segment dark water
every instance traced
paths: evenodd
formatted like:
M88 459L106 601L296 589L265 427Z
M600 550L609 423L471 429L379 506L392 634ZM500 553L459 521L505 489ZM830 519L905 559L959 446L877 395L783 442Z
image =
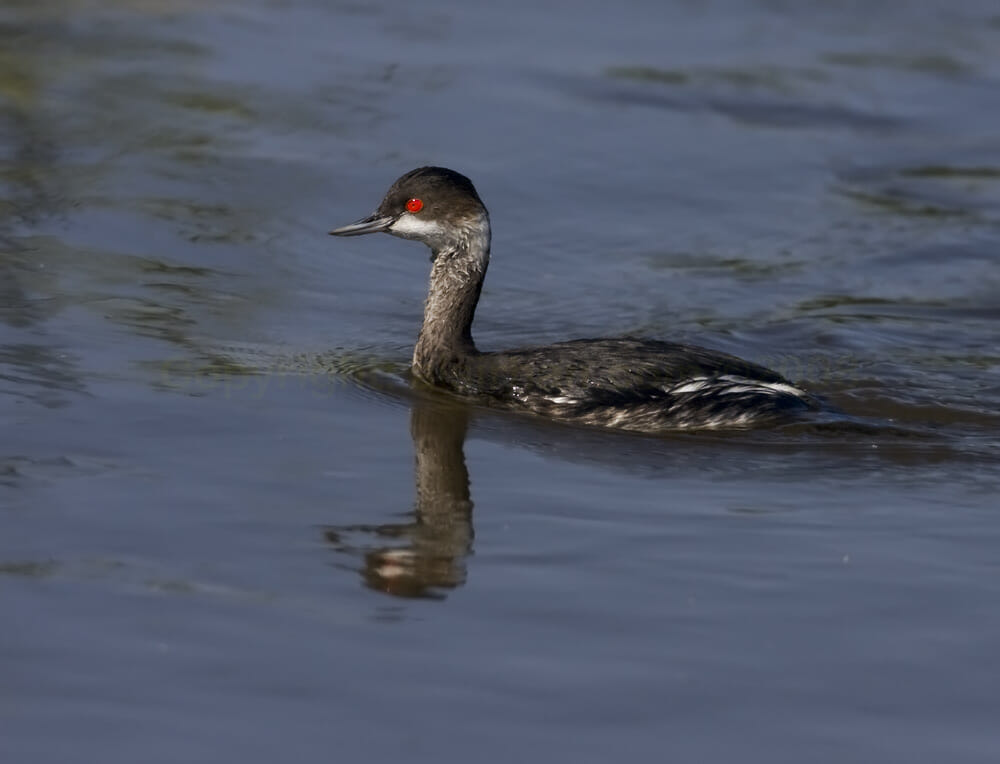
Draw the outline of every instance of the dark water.
M1000 8L993 2L722 2L525 4L121 1L7 2L0 9L0 598L0 760L14 762L662 760L712 762L994 762L1000 759L996 663L1000 593ZM457 405L407 386L402 377L418 324L428 264L420 247L386 237L331 241L324 231L368 213L397 174L428 162L469 173L493 214L495 255L476 326L484 348L628 333L697 342L774 366L846 411L846 422L765 432L647 438L581 430Z

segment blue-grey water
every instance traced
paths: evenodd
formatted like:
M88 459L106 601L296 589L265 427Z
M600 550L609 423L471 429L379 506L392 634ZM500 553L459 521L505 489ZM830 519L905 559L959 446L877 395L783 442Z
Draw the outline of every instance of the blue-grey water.
M463 4L300 0L7 0L0 12L0 761L32 763L363 761L997 762L1000 758L1000 607L1000 7L991 0L849 3L801 1ZM325 231L369 213L398 174L431 162L471 175L493 216L494 256L474 330L485 349L625 333L694 342L774 366L846 413L840 423L752 432L643 437L579 429L456 403L406 384L405 370L420 318L429 263L420 246L383 236L339 241Z

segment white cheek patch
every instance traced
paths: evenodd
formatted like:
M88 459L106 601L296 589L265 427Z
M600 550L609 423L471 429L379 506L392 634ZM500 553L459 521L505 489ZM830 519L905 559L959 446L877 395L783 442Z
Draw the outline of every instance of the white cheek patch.
M418 215L405 213L388 229L392 234L405 238L426 239L436 237L441 234L441 228L436 222L422 218Z

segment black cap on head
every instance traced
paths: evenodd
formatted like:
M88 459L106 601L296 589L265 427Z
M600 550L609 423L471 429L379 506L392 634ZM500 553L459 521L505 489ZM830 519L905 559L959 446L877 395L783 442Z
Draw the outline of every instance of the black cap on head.
M386 232L406 238L419 238L434 246L432 239L448 239L449 230L464 226L471 220L481 220L487 212L472 183L466 176L447 168L427 166L415 169L403 175L394 182L373 214L355 223L332 230L330 235L351 236L377 232Z
M483 206L476 190L469 178L455 171L441 167L428 166L415 169L405 174L395 181L386 194L378 209L379 215L399 215L406 209L406 203L412 199L417 199L423 202L421 213L427 217L440 217L448 213L455 215L462 215L466 213L478 213Z

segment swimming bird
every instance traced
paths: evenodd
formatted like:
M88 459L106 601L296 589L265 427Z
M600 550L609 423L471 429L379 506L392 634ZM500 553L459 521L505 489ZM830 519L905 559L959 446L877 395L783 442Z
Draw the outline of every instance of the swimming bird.
M329 232L336 236L354 236L379 232L424 243L431 251L431 273L422 326L412 356L412 373L422 381L459 395L576 423L651 433L690 429L741 428L789 420L819 406L815 398L773 371L724 353L695 346L642 338L581 339L539 347L482 353L474 344L471 328L490 257L491 231L489 214L471 181L460 173L441 167L422 167L402 175L392 185L373 214Z

